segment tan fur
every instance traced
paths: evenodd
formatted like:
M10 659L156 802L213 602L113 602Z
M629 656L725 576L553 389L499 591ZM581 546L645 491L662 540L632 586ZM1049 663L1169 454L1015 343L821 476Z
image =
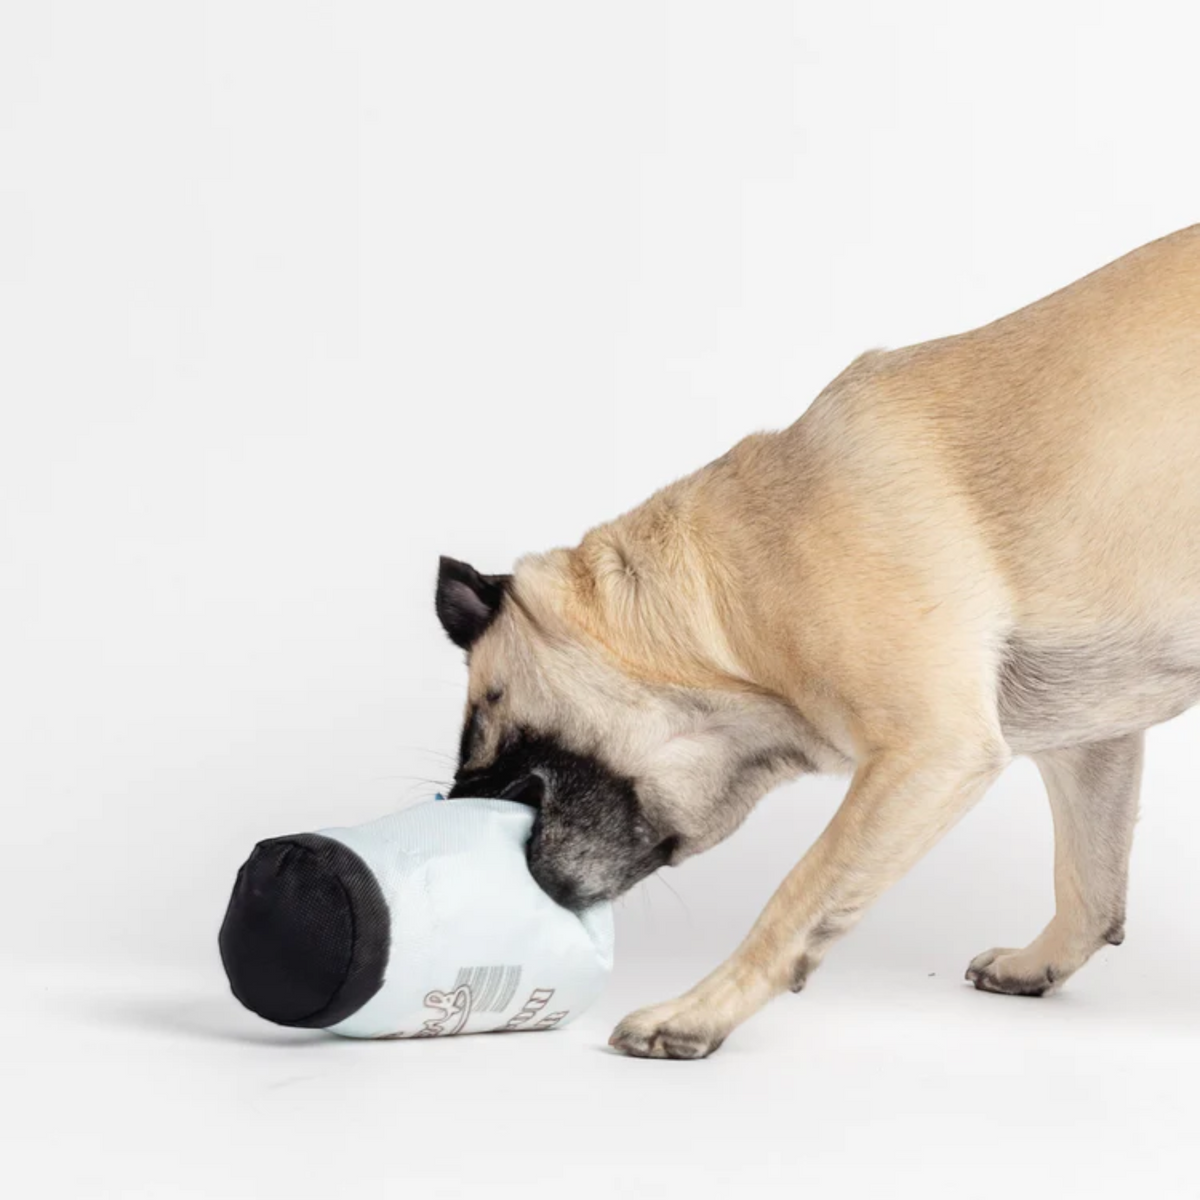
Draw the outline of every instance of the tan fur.
M692 737L701 780L705 728L681 730L677 694L725 697L727 721L776 722L772 739L793 744L821 767L853 766L850 792L833 822L787 878L735 956L682 998L627 1017L613 1043L633 1054L682 1057L710 1053L733 1027L779 991L799 987L832 942L969 808L1014 754L1037 754L1056 810L1058 917L1026 952L994 951L971 964L975 983L995 991L1033 991L1062 982L1123 922L1125 869L1140 767L1140 731L1200 699L1200 225L1151 244L1007 318L959 336L857 359L788 430L748 437L723 457L585 537L578 548L524 559L515 572L515 605L472 655L472 695L477 698L523 659L545 699L534 723L575 723L571 734L646 782L650 815L686 825L690 801L666 766L675 739ZM737 825L712 801L688 852L703 848Z

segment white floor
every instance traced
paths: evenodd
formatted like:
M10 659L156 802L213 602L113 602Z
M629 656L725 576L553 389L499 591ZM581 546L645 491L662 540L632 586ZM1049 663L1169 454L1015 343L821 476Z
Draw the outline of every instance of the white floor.
M979 995L959 980L959 969L900 971L829 963L803 996L782 998L704 1063L663 1063L622 1059L604 1048L610 1027L629 1007L670 994L692 969L623 963L602 1002L567 1031L416 1042L354 1043L315 1033L278 1030L242 1012L224 991L219 974L91 976L25 962L4 965L2 1167L6 1196L84 1198L439 1196L943 1196L1198 1196L1195 1143L1199 1115L1200 1025L1191 971L1154 979L1155 951L1108 950L1062 994L1039 1001Z

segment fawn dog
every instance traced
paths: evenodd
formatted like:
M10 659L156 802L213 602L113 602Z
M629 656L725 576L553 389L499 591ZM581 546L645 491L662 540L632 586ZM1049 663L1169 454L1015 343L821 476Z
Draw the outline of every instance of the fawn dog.
M852 781L835 818L787 876L735 954L682 997L637 1011L619 1023L610 1042L633 1056L702 1058L775 994L801 989L830 946L978 800L1014 755L1030 755L1043 775L1054 817L1056 914L1027 948L989 950L970 963L968 978L985 991L1038 996L1072 976L1101 945L1122 941L1128 864L1146 728L1175 716L1200 698L1200 224L1157 241L994 323L957 336L857 359L786 430L749 436L723 456L585 536L577 547L522 558L511 575L488 575L443 558L435 598L444 629L469 655L468 705L453 795L503 795L538 808L527 854L533 876L558 902L577 908L622 892L663 865L674 864L728 837L767 790L809 771L847 771Z

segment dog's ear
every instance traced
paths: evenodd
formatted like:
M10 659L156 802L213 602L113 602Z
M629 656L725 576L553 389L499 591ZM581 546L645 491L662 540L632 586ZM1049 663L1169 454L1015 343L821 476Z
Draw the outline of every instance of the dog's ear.
M482 575L468 564L444 556L440 558L436 595L436 609L439 620L452 641L462 649L469 650L496 617L505 592L511 583L511 575Z

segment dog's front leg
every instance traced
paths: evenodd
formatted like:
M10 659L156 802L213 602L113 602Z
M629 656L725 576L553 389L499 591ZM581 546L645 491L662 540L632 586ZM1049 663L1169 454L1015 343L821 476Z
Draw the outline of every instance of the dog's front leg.
M868 905L915 863L983 793L1008 760L1008 752L998 738L984 745L976 741L930 741L920 753L912 748L876 754L856 772L847 795L833 820L775 893L743 943L733 956L682 997L635 1012L620 1022L609 1041L615 1048L638 1057L701 1059L716 1050L732 1030L783 990L800 991L830 945L853 925Z

